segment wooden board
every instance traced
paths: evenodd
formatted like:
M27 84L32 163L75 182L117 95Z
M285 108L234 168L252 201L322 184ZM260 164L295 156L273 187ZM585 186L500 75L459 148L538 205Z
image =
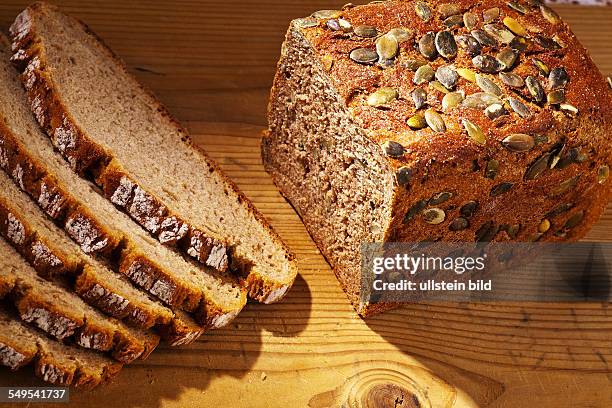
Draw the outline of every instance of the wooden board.
M316 10L341 5L342 1L302 0L228 1L190 0L168 1L71 1L56 2L91 25L178 117L262 211L298 255L301 275L283 303L267 306L251 303L229 328L212 332L190 347L172 349L162 346L147 361L128 366L113 383L91 392L72 392L70 407L336 407L365 398L374 407L414 407L414 394L424 407L608 407L612 405L612 312L606 304L416 304L364 321L355 315L329 268L291 207L281 197L259 163L259 135L264 126L267 96L283 36L289 20ZM590 50L603 73L612 74L612 8L558 7L559 11ZM41 385L27 370L14 374L0 368L0 385ZM5 0L0 5L0 25L5 29L26 2ZM612 241L612 207L590 234L591 239Z

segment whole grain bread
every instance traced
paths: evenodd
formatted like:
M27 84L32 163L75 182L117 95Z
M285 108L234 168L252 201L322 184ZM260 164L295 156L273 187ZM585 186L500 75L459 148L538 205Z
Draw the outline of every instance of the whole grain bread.
M341 10L324 10L291 22L283 47L269 103L269 129L261 142L264 165L283 194L299 213L314 240L331 265L350 300L361 315L369 315L395 306L387 304L371 304L360 299L361 269L360 244L370 242L469 241L559 241L580 239L600 216L610 196L609 168L612 154L612 97L588 53L557 14L539 1L430 1L382 1L360 6L348 5Z
M246 294L235 276L227 272L223 273L192 261L188 261L153 238L96 191L96 187L74 173L60 156L55 153L49 140L41 131L31 114L25 94L18 80L15 70L6 62L0 62L0 127L0 166L22 190L28 193L39 206L79 244L83 252L98 255L118 258L118 269L135 284L173 309L191 312L202 329L221 327L228 324L246 304ZM183 329L195 326L187 321L175 326ZM7 50L0 50L0 55L7 55Z
M186 344L194 341L204 332L204 328L196 324L193 318L183 313L177 314L134 287L127 279L112 271L102 262L94 258L83 255L78 247L65 233L43 214L41 209L33 203L27 195L19 189L5 173L0 170L0 233L30 263L40 276L47 279L61 279L71 287L85 302L106 314L138 328L147 329L158 326L165 340L173 345Z
M146 89L130 75L121 61L82 23L59 12L56 8L44 3L37 3L20 14L11 28L15 63L24 69L23 79L35 116L54 144L78 174L93 175L107 198L129 215L164 244L175 245L202 263L222 271L228 267L228 250L232 268L241 272L251 297L265 303L275 302L282 298L294 281L297 271L295 258L260 213L204 152L193 145L187 133Z
M35 326L59 340L72 341L81 348L110 352L115 360L128 364L138 358L145 359L157 346L159 338L151 333L131 328L114 319L105 316L84 302L76 295L60 284L44 280L37 275L35 271L8 243L4 238L0 238L0 250L3 255L0 261L0 280L6 296L14 303L22 320ZM21 225L13 224L17 232L14 237L23 237Z
M44 381L55 385L67 386L71 385L78 388L92 388L114 377L121 370L122 365L96 352L86 351L57 342L48 338L38 331L25 325L8 311L0 309L0 363L14 371L33 362L36 375Z

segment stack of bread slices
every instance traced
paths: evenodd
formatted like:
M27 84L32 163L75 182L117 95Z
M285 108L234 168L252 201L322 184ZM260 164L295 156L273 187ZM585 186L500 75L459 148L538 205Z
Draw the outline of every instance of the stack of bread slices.
M21 13L10 28L11 40L0 37L0 264L0 363L14 370L33 361L37 375L53 384L93 387L117 373L123 364L147 357L162 339L174 347L191 343L207 330L226 326L243 309L248 297L267 304L280 300L294 281L297 271L294 257L257 210L205 153L192 144L188 135L151 94L130 75L121 61L82 23L45 3L36 3Z

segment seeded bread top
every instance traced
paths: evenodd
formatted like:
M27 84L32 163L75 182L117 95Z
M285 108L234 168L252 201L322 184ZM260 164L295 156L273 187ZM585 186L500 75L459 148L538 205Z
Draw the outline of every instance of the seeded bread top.
M517 160L516 152L528 151L543 141L537 136L550 130L574 128L582 119L596 121L605 129L612 129L612 100L603 79L582 45L554 12L538 0L513 2L460 0L452 2L434 0L430 1L386 1L340 10L322 10L309 17L292 21L292 27L303 34L317 51L321 62L334 82L336 89L352 115L381 146L396 166L421 160L437 161L455 157L469 158L506 149L509 161ZM608 164L602 164L601 174L609 173Z

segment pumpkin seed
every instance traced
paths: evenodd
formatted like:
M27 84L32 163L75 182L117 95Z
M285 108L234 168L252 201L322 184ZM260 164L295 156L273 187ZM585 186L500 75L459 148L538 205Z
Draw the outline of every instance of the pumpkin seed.
M435 74L435 78L443 85L447 88L450 89L454 88L456 84L458 79L458 75L456 71L450 66L444 66L439 68L438 68Z
M448 112L447 111L456 107L462 102L464 98L462 93L460 92L452 92L445 95L442 100L442 108L444 112Z
M564 67L556 67L551 70L548 78L549 80L549 88L555 90L553 89L565 88L565 87L569 81L569 77Z
M317 27L319 24L319 20L309 17L305 18L301 18L294 20L293 19L293 24L299 28L308 28Z
M475 77L477 86L478 86L485 92L497 96L502 96L503 93L499 86L485 76L477 73Z
M555 40L541 35L536 35L534 38L534 42L544 49L553 50L560 49L561 47Z
M381 107L386 105L395 100L399 97L399 93L396 89L387 87L383 87L378 90L370 95L367 100L367 105L374 107Z
M417 110L424 106L427 102L427 93L421 88L416 88L412 91L411 96L415 105L415 107Z
M523 88L525 84L524 81L519 75L512 73L501 72L499 75L503 83L508 86L519 89Z
M532 61L535 67L537 68L541 75L545 76L549 76L550 71L549 67L542 61L540 59L534 58L533 57Z
M418 1L415 5L415 11L418 16L425 22L429 21L432 17L432 12L428 5L422 1Z
M612 88L612 77L608 77L610 76L606 77L607 82L611 90Z
M533 76L528 76L525 81L529 92L535 101L539 103L543 101L545 97L545 93L543 88L539 81Z
M495 39L498 42L505 44L510 44L515 37L513 33L506 29L498 25L494 24L486 24L483 28L485 32Z
M450 16L460 14L462 10L461 9L457 4L453 3L446 3L438 6L437 10L438 12L441 16L441 18L446 18Z
M493 180L497 177L499 170L500 162L494 159L492 159L487 162L487 165L485 169L485 177L489 179Z
M413 171L410 167L403 166L398 169L396 173L396 178L399 186L404 186L408 185L411 181L413 176Z
M504 67L498 60L488 55L478 55L472 59L472 62L475 67L481 71L487 73L497 73L501 71Z
M571 229L579 225L584 218L584 211L580 211L568 219L564 225L565 230L566 229Z
M474 83L475 81L475 77L476 73L472 70L467 68L457 68L456 71L458 75L470 82Z
M525 134L516 133L508 136L502 141L502 145L507 149L514 152L526 152L530 150L535 146L535 142L533 137L529 135Z
M448 89L438 81L437 80L429 83L429 86L433 89L444 94L447 94L451 91Z
M542 220L538 227L538 232L543 234L547 232L550 229L551 225L550 221L547 219L543 219L545 220Z
M608 179L610 174L610 170L608 165L603 165L599 167L598 172L597 180L599 184L604 184Z
M486 144L486 137L484 133L480 127L467 119L462 119L462 123L471 140L478 144L482 145Z
M525 51L529 48L529 44L528 40L523 37L518 37L517 35L509 44L509 46L513 49L520 52Z
M544 173L548 168L551 157L551 153L546 153L537 159L527 170L524 176L524 180L534 180Z
M428 59L432 59L436 58L438 54L435 43L435 39L436 35L432 32L428 32L428 33L421 37L418 43L419 51L424 57Z
M430 65L424 65L420 67L419 67L415 73L413 80L414 83L418 85L431 81L434 77L435 73L433 69Z
M436 34L435 39L435 45L438 52L441 56L448 59L454 57L457 53L457 45L455 41L454 36L448 31L441 31Z
M528 11L524 6L516 2L512 1L510 2L508 2L507 5L511 8L517 11L522 14L526 14Z
M510 191L514 185L513 183L505 182L504 182L493 187L490 192L490 196L492 197L496 197L504 194Z
M481 45L487 47L493 47L497 45L497 42L494 37L493 37L488 34L483 30L479 29L475 29L477 30L472 30L471 33L472 37L476 39L480 44Z
M397 54L399 49L398 41L394 36L386 34L378 38L376 42L376 50L380 58L384 60L390 60L394 58Z
M402 62L402 67L403 67L411 71L415 71L420 67L424 65L427 65L427 61L423 59L415 58L408 58Z
M352 25L348 21L341 18L337 19L335 19L327 20L326 24L328 28L329 28L334 31L339 31L348 32L352 31Z
M399 143L394 141L387 141L385 142L384 142L382 147L385 152L389 157L393 157L395 158L403 156L403 155L405 151L404 147Z
M508 102L513 111L518 114L521 118L527 119L531 117L532 114L529 108L523 103L518 99L513 97L509 97Z
M479 42L475 38L470 35L458 35L454 37L458 46L465 50L471 56L478 55L481 51L481 46Z
M561 195L574 188L577 184L580 178L580 175L577 175L566 180L561 183L557 187L550 191L552 196L556 196Z
M511 17L507 16L503 19L503 24L511 31L515 34L519 36L525 37L528 36L528 32L526 30L518 21Z
M557 206L552 210L545 215L545 217L549 219L553 218L570 210L574 207L574 203L564 203Z
M443 119L441 115L433 109L430 108L425 111L424 117L428 125L433 131L438 132L446 132L446 126Z
M500 16L500 9L496 7L485 10L483 13L483 19L484 23L491 23L498 19Z
M378 31L375 27L371 26L361 25L360 26L356 26L353 31L356 36L363 38L374 38L378 36Z
M379 58L378 62L378 66L379 66L384 69L387 69L392 67L395 66L395 59L385 59Z
M427 204L428 203L424 200L419 200L421 201L418 201L409 209L404 217L403 222L404 224L408 222L414 218L417 214L421 213L422 210L426 208Z
M463 15L457 14L459 15L454 15L449 17L444 20L444 25L448 28L450 29L456 27L460 27L464 25Z
M551 166L556 168L559 169L563 169L571 165L572 164L577 163L577 159L579 154L579 150L575 148L571 148L563 157L560 157L555 166Z
M413 35L412 31L406 28L395 28L390 30L387 34L395 38L398 43L402 43L411 39Z
M462 206L460 210L461 215L465 218L471 218L474 214L479 204L475 201L469 201Z
M506 47L499 51L496 57L499 62L503 64L503 70L510 70L513 66L518 58L518 54L512 48Z
M332 20L327 20L326 25L329 28L333 31L340 31L349 32L352 28L349 22L345 20L341 19L330 19Z
M479 92L466 96L462 104L464 107L483 110L489 106L495 104L503 104L503 101L499 98L493 95L482 92Z
M428 203L429 206L433 206L441 204L449 200L454 196L451 192L440 192L431 197Z
M445 221L446 216L445 212L441 209L437 208L432 208L425 211L424 211L422 215L425 222L429 224L436 225L440 224Z
M494 120L506 114L507 112L504 106L500 104L495 104L488 106L484 111L485 114L489 119Z
M427 123L423 115L418 114L411 116L407 121L408 126L412 129L415 130L419 130L424 128L427 127Z
M325 70L325 71L329 72L332 68L334 63L334 59L333 58L330 54L325 54L321 59L321 61Z
M450 225L449 226L449 230L455 232L467 229L469 226L469 222L466 218L460 217L452 221Z
M546 5L541 5L540 8L541 13L543 16L548 22L552 24L556 24L560 22L560 18L558 14Z
M488 242L494 239L499 231L499 227L492 221L487 221L481 225L475 234L475 238L476 242Z
M566 48L566 44L564 40L560 38L556 33L553 37L553 39L557 45L561 48Z
M565 103L561 103L559 106L560 110L565 113L571 116L573 116L577 115L579 111L578 110L576 107L570 104Z
M557 90L551 91L551 92L547 94L547 102L550 104L557 105L561 103L565 102L565 92L562 88Z
M467 12L463 14L463 22L466 29L470 31L476 28L476 27L478 23L478 17L475 13Z
M379 57L376 51L372 49L366 48L358 48L351 51L349 55L350 59L358 63L366 65L371 65L378 61Z
M334 19L340 17L342 13L340 10L320 10L311 14L311 16L320 20Z

